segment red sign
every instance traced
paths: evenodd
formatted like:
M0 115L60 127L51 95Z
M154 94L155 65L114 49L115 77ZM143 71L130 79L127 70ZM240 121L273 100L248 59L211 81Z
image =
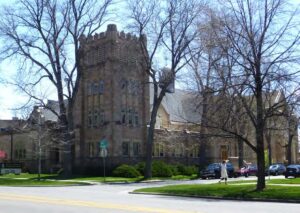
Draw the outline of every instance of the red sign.
M5 159L7 155L5 151L1 150L0 151L0 159Z

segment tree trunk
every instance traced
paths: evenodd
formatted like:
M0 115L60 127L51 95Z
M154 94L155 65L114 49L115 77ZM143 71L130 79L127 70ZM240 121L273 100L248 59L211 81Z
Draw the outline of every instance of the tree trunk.
M298 126L298 122L293 119L291 114L291 119L290 117L288 122L289 122L288 126L289 124L288 133L288 141L286 153L286 159L288 160L288 164L292 164L292 147L293 139L295 135L294 133L297 132Z
M61 122L62 127L61 129L62 133L63 149L63 175L66 177L70 177L72 174L72 154L71 137L67 124L66 116L62 116L64 120L64 122Z
M63 160L63 173L65 177L67 177L71 176L72 172L72 166L71 147L71 136L69 130L69 126L68 119L66 113L66 108L63 100L63 96L59 96L60 114L59 121L59 125L62 136L61 137L62 142Z
M257 144L257 166L258 170L257 174L258 178L256 190L258 191L262 191L265 187L265 166L264 153L264 149L263 144L261 140L262 139L258 139Z
M148 129L147 137L146 154L146 158L145 169L144 178L147 179L152 177L152 155L154 136L154 131L156 120L158 110L162 100L165 95L166 88L162 89L158 96L157 97L158 91L158 84L154 84L154 92L153 107L151 113L150 121L150 125Z
M271 134L269 131L266 135L267 144L268 150L268 162L270 166L272 163L272 153L271 138Z
M238 164L239 162L239 168L242 168L244 165L244 145L242 140L238 138L237 140L238 146L238 155L239 159Z
M200 170L199 172L205 167L206 163L206 147L207 149L206 142L203 140L205 140L203 136L202 136L200 132L200 138L201 142L200 140L199 153L199 170Z
M258 65L256 68L256 74L255 78L256 82L256 106L257 114L256 119L256 124L255 128L256 132L256 136L257 156L257 164L258 170L257 175L258 177L256 190L258 191L262 191L265 187L265 169L264 148L264 132L263 107L262 88L261 77L260 68Z
M202 106L203 104L201 119L200 133L200 137L199 156L199 173L206 164L206 155L207 143L206 139L207 139L205 135L207 126L207 117L206 119L208 109L207 106L208 98L208 94L206 90L206 88L204 88L204 91L202 95L203 97Z
M152 177L152 154L153 146L154 132L154 128L153 124L151 124L153 122L151 122L149 127L147 133L147 137L146 154L146 160L145 167L144 178L147 179Z
M156 105L153 105L153 109L151 113L151 117L150 124L149 128L147 128L147 137L146 154L146 158L145 169L144 178L147 179L152 177L152 152L153 148L154 132L155 125L156 119L157 114L159 105L155 106Z
M289 135L287 147L286 154L286 158L288 162L288 164L292 164L292 143L294 135L290 134Z

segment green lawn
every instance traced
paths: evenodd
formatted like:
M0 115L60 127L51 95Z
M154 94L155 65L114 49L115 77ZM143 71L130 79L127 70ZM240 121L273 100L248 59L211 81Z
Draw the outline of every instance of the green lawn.
M88 177L77 176L79 177L73 176L75 177L72 177L68 180L81 181L89 181L102 182L106 181L104 182L126 182L124 183L136 182L142 180L142 177L136 178L130 178L114 177L106 177L104 180L104 177L94 177L86 176Z
M74 182L80 181L103 182L123 182L127 183L134 182L142 180L142 177L136 178L130 178L110 177L106 177L104 180L104 177L84 176L75 176L75 175L67 179L62 176L50 174L41 174L41 180L45 181L44 182L44 183L49 182L51 183L56 182L61 182L60 180L66 180ZM19 181L21 182L16 182L16 184L19 183L24 184L26 181L33 185L36 180L37 182L35 183L39 183L39 181L37 181L38 175L36 174L22 173L19 175L10 174L2 175L0 177L0 185L5 185L5 182L12 181L12 180ZM67 181L63 181L62 183L64 183Z
M240 185L208 184L194 184L192 185L175 185L162 187L148 188L141 189L135 190L135 192L154 193L158 193L172 195L189 196L212 197L237 198L253 198L276 199L280 199L285 200L287 199L300 201L300 187L278 186L270 185L262 192L255 192L255 184L247 185Z
M279 179L267 180L266 179L267 183L274 184L300 184L300 178L290 178L286 179Z
M10 174L0 175L0 179L7 178L25 178L29 179L36 178L39 176L37 174L23 173L19 174L21 175ZM51 174L41 174L41 178L54 178L58 176L54 174L55 175Z
M15 185L15 186L19 184L20 186L27 185L62 185L65 183L70 185L69 181L73 181L75 182L79 181L101 182L114 183L119 182L126 183L139 182L144 180L142 176L137 178L110 177L105 177L107 178L96 176L83 176L75 175L67 179L62 176L57 175L53 174L41 174L41 179L44 181L37 181L38 174L21 173L20 175L9 174L3 175L0 176L0 185ZM175 180L188 180L197 178L197 175L189 176L177 175L179 176L174 176L170 178L157 178L155 177L150 179L148 179L153 181L158 180L166 180L170 179ZM64 182L60 182L59 180L68 180L68 183Z
M135 182L144 181L144 180L143 176L141 176L137 178L132 178L114 177L106 177L105 180L107 182L126 182L130 183L131 182ZM173 176L169 178L155 177L154 177L148 180L150 180L189 180L196 179L197 177L196 175L188 176L180 175L176 175L178 176ZM104 178L103 177L99 177L81 176L75 176L69 179L76 180L93 181L100 182L104 182Z
M81 182L71 181L65 181L47 180L41 180L39 181L35 179L15 179L1 178L0 181L0 185L5 186L56 186L81 185L89 185L89 184Z
M300 184L300 178L296 178L280 179L274 179L268 180L266 177L266 184ZM233 184L249 184L251 183L256 184L257 181L255 180L241 180L239 181L231 181L228 183Z

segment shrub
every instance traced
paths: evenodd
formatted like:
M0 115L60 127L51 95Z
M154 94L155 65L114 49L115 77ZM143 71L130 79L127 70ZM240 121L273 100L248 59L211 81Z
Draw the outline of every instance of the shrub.
M181 175L192 176L190 175L197 174L197 167L193 166L185 166L181 164L178 164L177 167L178 173Z
M193 166L184 166L183 164L179 164L175 165L167 164L165 162L161 161L153 161L152 164L152 176L155 177L170 177L174 175L183 175L190 176L198 173L198 171L197 167ZM141 162L137 164L133 167L141 174L144 175L145 163L146 162Z
M152 176L155 177L171 177L173 175L171 167L162 161L153 161L152 166Z
M113 170L113 176L117 177L134 178L141 176L140 172L133 167L134 166L130 166L128 165L124 164L117 167L117 168Z
M145 162L140 162L134 166L136 170L140 172L141 175L144 175L145 166Z
M180 175L180 173L178 169L177 165L168 164L168 166L169 166L171 170L173 175Z
M185 166L182 164L177 164L178 175L185 175Z
M187 166L185 170L185 175L191 176L191 175L199 173L198 172L198 168L195 166Z

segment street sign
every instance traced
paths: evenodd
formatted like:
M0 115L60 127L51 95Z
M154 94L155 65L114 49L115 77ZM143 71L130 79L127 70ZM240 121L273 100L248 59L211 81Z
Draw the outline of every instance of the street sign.
M106 139L102 139L99 143L100 148L102 149L106 149L108 146L108 141Z
M106 148L102 148L100 152L100 156L103 158L107 157L107 149Z

